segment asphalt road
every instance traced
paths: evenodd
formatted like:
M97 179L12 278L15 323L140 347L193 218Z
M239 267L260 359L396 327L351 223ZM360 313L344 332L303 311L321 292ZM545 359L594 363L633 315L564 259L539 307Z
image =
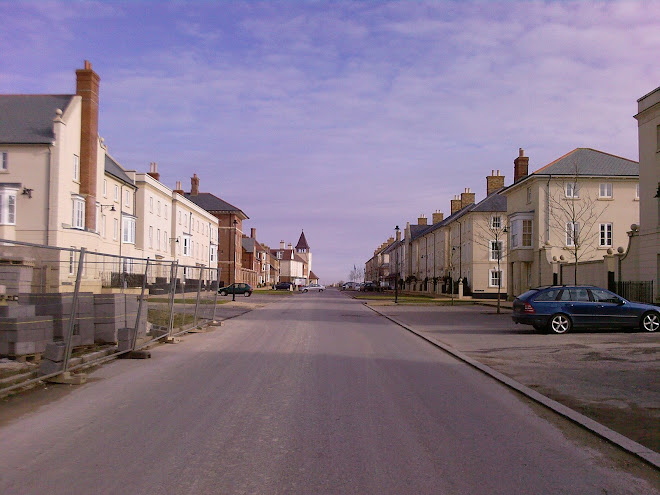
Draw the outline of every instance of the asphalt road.
M4 494L241 494L246 493L365 494L650 494L660 492L658 473L518 396L334 290L318 294L300 294L266 305L231 321L211 333L188 335L180 345L158 346L150 360L117 361L97 369L84 386L53 386L17 397L0 405L0 492Z

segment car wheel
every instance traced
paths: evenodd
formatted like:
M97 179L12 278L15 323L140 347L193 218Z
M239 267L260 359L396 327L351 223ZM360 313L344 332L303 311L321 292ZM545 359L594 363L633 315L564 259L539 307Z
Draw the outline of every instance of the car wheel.
M548 328L549 332L557 334L561 334L569 332L572 326L572 323L570 319L567 315L559 313L552 316L549 321Z
M306 289L302 291L304 292L302 293L306 293L309 291Z
M642 330L650 332L656 332L660 326L660 314L652 311L645 313L642 317L640 326Z
M319 292L323 292L323 289L320 289Z
M245 292L244 295L246 297L250 297L251 295L251 293L249 292Z
M225 291L221 291L220 294L222 296L227 296L228 293Z

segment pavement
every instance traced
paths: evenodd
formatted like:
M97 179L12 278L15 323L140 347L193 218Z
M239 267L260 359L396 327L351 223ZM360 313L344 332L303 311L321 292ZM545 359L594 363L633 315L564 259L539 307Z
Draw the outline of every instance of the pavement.
M637 332L585 331L562 335L541 334L529 326L515 325L510 319L510 311L504 305L499 315L492 306L379 305L378 311L399 321L432 340L450 346L481 363L655 451L660 453L660 335Z

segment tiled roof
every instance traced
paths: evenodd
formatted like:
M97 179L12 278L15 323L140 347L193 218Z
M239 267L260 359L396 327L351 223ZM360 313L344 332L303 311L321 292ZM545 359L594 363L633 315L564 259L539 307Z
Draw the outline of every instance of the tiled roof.
M184 193L185 197L205 210L211 212L223 212L240 213L245 219L249 218L243 211L211 193L200 193L194 196L189 193Z
M135 186L134 182L130 179L123 169L110 155L106 154L104 168L106 172L129 185Z
M64 113L75 95L0 95L0 143L9 144L49 144L54 140L53 127L53 120L56 116L56 109L61 109Z
M303 231L300 236L299 240L296 246L295 245L296 249L305 249L309 250L311 248L310 247L307 242L306 238Z
M242 240L242 245L243 249L249 252L253 252L255 248L255 241L253 238L247 237L243 237Z
M639 176L639 163L635 161L627 159L589 148L576 148L576 149L557 159L534 172L532 175L575 175L598 176Z
M475 205L470 211L481 212L505 212L507 209L507 199L497 191L492 193L483 200Z
M309 276L310 279L318 279L319 277L312 271L310 271Z

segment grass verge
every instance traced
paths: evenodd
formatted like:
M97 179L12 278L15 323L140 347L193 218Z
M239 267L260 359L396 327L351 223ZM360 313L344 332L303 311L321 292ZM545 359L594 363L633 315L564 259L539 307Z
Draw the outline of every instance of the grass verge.
M170 317L170 312L165 309L148 309L148 321L155 325L166 327L169 325ZM193 323L194 319L194 315L182 313L174 313L174 322L173 327L176 328Z

